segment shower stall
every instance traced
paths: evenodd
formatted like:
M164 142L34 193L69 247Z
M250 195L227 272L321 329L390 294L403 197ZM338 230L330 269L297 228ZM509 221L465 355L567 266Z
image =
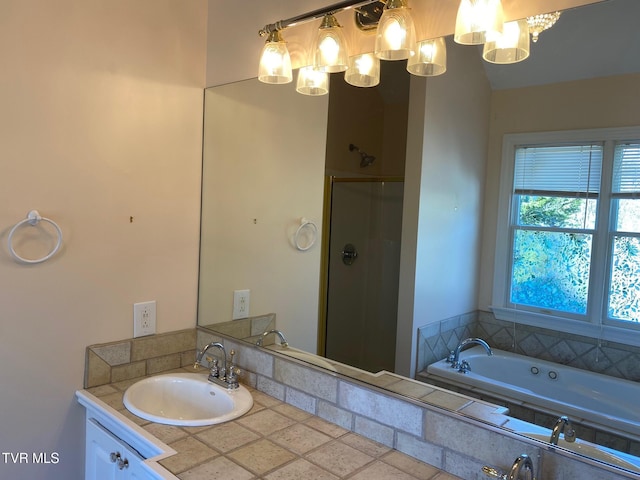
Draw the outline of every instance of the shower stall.
M403 194L403 178L347 178L327 177L325 201L325 222L323 264L324 275L323 288L323 307L320 324L320 352L328 358L368 371L394 370L398 296L398 287Z

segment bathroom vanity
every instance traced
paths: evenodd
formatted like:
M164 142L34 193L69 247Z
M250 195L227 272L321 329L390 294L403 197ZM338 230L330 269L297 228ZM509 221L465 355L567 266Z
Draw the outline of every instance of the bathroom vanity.
M356 470L383 469L393 478L399 475L417 479L428 479L440 474L439 479L452 480L458 478L390 448L370 440L255 390L250 391L256 400L254 407L246 416L217 426L181 427L148 422L129 413L122 403L122 395L132 381L124 381L76 392L77 399L86 409L86 455L85 476L87 480L102 479L176 479L182 476L211 480L227 478L262 478L262 474L283 470L300 478L320 478L328 472L338 478L349 476ZM344 459L338 452L346 452Z

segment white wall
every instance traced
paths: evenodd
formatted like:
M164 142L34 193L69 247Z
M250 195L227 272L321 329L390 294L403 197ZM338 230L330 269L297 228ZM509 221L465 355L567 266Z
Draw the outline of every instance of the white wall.
M327 129L328 96L310 97L298 94L291 85L277 86L263 84L254 79L209 89L206 94L203 218L199 321L204 325L232 320L233 290L250 289L250 315L276 313L277 327L283 331L291 345L312 352L316 352L323 199L323 182ZM298 251L293 244L293 237L302 217L315 222L318 230L317 241L308 251Z
M197 283L202 110L205 64L207 2L203 0L87 0L3 0L0 4L0 200L0 385L0 452L59 452L58 465L13 465L0 456L0 478L71 479L83 478L83 411L74 401L74 390L82 388L85 347L90 344L132 337L132 303L156 299L159 332L195 326ZM58 222L64 233L64 249L47 263L30 266L17 264L7 251L7 232L33 208ZM51 245L42 235L23 245L21 233L15 243L23 256L37 255Z
M421 326L472 311L477 304L480 241L482 230L481 220L491 91L477 50L448 42L448 71L442 76L429 78L426 82L412 81L410 117L404 203L399 322L396 352L396 368L399 373L413 377L415 373L417 348L417 329Z

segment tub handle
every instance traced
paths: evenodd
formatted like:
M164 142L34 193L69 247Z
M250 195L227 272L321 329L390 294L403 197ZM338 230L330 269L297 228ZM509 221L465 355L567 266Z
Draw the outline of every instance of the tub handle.
M463 360L460 364L458 370L459 373L461 373L465 374L470 371L471 371L471 368L469 363L467 360Z

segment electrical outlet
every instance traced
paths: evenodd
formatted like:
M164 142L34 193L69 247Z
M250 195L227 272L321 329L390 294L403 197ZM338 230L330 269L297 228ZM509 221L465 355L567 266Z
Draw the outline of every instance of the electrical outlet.
M250 290L235 290L234 292L233 309L232 320L247 318L249 315L249 306Z
M134 320L134 338L142 336L151 335L156 333L156 302L153 301L137 303L133 304Z

